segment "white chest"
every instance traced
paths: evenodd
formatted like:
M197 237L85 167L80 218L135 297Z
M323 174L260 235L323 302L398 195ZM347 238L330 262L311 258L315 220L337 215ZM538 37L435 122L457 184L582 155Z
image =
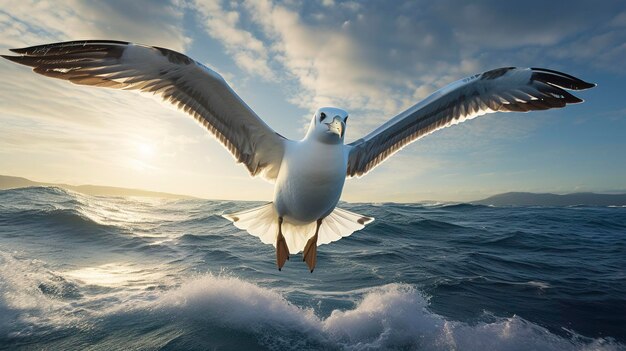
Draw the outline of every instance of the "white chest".
M292 221L306 223L314 221L327 215L334 209L341 195L346 176L347 158L342 144L326 144L314 142L299 142L291 144L287 149L279 173L275 188L274 201L278 214Z

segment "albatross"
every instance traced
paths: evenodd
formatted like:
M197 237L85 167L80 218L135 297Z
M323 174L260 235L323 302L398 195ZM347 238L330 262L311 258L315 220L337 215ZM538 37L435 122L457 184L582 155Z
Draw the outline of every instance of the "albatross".
M317 264L317 246L337 241L373 222L374 218L337 208L346 178L363 176L407 145L435 131L488 113L499 112L522 112L560 108L583 101L565 90L584 90L596 85L564 73L548 69L507 67L495 69L456 81L435 92L425 99L389 120L367 135L349 144L343 143L349 114L340 108L322 107L313 113L307 133L302 140L290 140L275 132L237 95L219 74L184 54L164 48L110 40L88 40L63 42L10 50L18 55L1 55L6 59L31 67L37 74L70 81L75 84L118 89L136 90L157 95L191 115L221 142L238 163L243 164L251 175L261 177L275 184L273 201L262 206L223 216L236 226L259 238L263 243L275 245L277 266L280 271L290 256L301 252L311 273Z

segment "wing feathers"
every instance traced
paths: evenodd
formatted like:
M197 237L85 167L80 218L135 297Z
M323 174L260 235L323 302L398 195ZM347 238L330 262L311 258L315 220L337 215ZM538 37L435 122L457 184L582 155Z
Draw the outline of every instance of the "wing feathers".
M262 174L268 180L275 179L283 156L285 139L270 128L246 105L226 83L220 75L180 53L162 48L137 45L121 41L89 40L91 41L75 41L43 45L11 50L21 56L1 56L7 59L33 68L34 72L50 77L67 80L75 84L121 89L131 89L156 94L191 115L204 126L230 151L237 161L243 163L252 175Z
M584 101L563 89L580 90L591 88L596 85L561 72L540 68L522 69L511 67L506 67L485 72L453 83L436 92L428 98L392 119L368 135L348 145L349 155L347 176L361 176L408 144L439 129L485 114L499 111L506 112L523 112L563 107L568 104L579 103Z

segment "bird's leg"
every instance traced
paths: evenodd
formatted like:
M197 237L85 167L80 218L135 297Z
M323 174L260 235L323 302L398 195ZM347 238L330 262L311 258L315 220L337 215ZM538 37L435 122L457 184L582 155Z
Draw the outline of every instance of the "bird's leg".
M303 261L307 261L306 262L311 273L312 273L314 269L316 264L317 250L317 245L319 229L322 223L322 219L318 219L316 228L314 236L309 239L304 249L303 254Z
M282 228L283 218L279 216L278 221L278 232L276 246L276 261L279 271L280 271L285 263L289 258L289 250L284 237L282 233Z

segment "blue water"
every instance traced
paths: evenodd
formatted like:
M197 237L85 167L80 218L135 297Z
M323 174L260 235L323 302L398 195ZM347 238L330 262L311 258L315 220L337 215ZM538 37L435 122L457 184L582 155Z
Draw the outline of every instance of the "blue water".
M0 349L180 349L203 350L296 349L365 350L374 349L477 350L626 350L626 208L596 207L544 208L499 208L461 204L339 204L343 208L377 218L369 227L333 244L320 246L316 272L309 273L300 255L292 256L281 273L276 269L274 249L231 225L219 215L252 207L260 203L199 200L175 200L88 196L55 188L39 187L0 191Z

